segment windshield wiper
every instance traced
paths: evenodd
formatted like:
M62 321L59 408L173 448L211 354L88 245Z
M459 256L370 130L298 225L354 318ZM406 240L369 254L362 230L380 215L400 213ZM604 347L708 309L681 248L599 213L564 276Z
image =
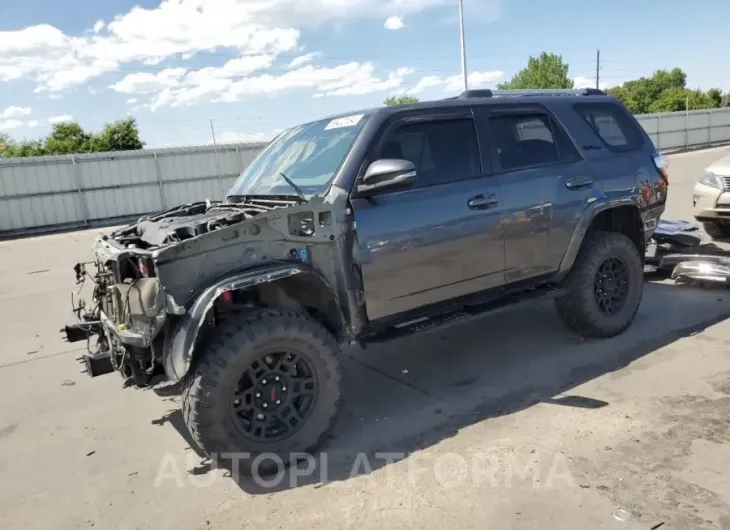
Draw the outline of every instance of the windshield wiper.
M305 202L308 202L308 200L301 188L282 172L279 172L279 175L295 190L299 197L301 199Z

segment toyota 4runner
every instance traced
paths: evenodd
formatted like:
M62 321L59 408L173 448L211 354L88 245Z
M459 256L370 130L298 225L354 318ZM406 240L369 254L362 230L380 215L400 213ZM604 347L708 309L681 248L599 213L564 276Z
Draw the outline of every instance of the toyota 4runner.
M89 276L94 282L93 304L77 307L79 322L64 328L68 341L87 341L90 349L84 360L91 376L116 369L130 385L163 385L181 390L184 419L195 442L208 454L232 453L288 455L314 449L335 418L341 399L341 345L371 343L427 330L535 298L553 298L559 316L568 327L587 337L612 337L624 331L634 319L642 299L644 250L665 207L668 183L666 162L630 113L616 99L591 89L568 91L470 91L451 99L361 111L297 126L277 136L241 174L222 202L197 202L143 217L133 224L95 239L93 262L76 265L77 282Z

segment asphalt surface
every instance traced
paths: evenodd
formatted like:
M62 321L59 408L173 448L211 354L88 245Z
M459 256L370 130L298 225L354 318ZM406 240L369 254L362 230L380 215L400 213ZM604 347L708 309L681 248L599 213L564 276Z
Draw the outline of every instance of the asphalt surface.
M437 332L364 351L346 351L345 404L333 433L308 474L309 461L266 484L248 479L236 479L210 465L190 448L176 397L162 398L149 391L122 389L118 374L89 379L75 361L80 349L62 342L58 330L70 314L71 265L90 256L90 244L97 230L0 242L0 527L17 529L134 528L176 529L281 528L545 528L578 529L595 528L730 529L730 309L730 292L648 281L642 306L634 325L622 336L603 341L583 340L562 329L549 302L533 304ZM730 151L730 147L671 156L670 202L664 218L689 218L692 182L702 168Z

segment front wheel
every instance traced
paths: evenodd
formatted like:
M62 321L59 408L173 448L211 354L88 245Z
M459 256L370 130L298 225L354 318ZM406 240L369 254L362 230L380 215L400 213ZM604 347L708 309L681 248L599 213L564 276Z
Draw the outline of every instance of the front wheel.
M309 452L318 445L334 420L340 404L341 366L339 348L333 336L323 327L305 314L272 310L265 310L222 325L197 362L183 394L183 412L186 424L194 440L204 452L225 465L236 459L238 469L245 473L268 473L289 462L293 454Z
M633 321L638 311L643 293L643 262L635 243L624 234L600 231L587 234L577 259L566 281L568 292L567 296L555 300L558 315L567 327L587 337L606 338L618 335L628 328Z

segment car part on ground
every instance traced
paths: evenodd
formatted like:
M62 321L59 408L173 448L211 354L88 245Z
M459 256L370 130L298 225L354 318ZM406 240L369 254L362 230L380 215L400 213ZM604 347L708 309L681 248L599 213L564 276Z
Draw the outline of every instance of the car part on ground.
M730 251L721 248L714 244L702 244L702 238L697 226L687 221L678 221L660 220L650 247L652 251L647 253L646 264L650 269L667 274L677 282L686 283L698 283L720 285L730 285Z
M225 459L224 453L248 453L255 469L256 455L269 454L287 462L290 454L311 450L325 434L338 410L341 383L339 349L342 344L365 345L438 328L531 300L553 298L564 324L588 337L612 337L624 331L634 321L643 293L642 261L666 204L669 180L667 163L633 116L618 100L594 90L469 92L459 98L369 110L303 124L278 135L240 175L223 201L200 201L169 209L97 238L94 244L96 274L77 266L77 282L94 281L93 307L77 306L78 326L65 329L68 341L98 337L98 346L86 356L90 376L104 371L103 358L131 385L149 388L163 378L166 392L181 388L185 422L203 452Z
M678 282L688 283L715 284L726 286L730 285L730 256L724 260L724 263L708 259L690 260L680 262L674 269L672 273L671 278Z

